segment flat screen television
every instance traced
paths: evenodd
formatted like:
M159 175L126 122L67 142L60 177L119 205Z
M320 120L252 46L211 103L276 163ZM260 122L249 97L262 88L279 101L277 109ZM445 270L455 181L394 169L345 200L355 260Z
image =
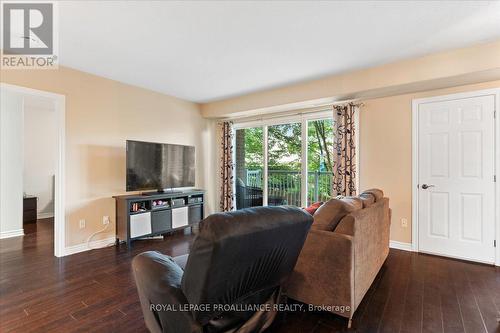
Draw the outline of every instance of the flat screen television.
M156 190L162 193L164 189L170 189L182 187L193 187L195 184L195 147L175 144L167 144L126 140L126 191L151 190Z

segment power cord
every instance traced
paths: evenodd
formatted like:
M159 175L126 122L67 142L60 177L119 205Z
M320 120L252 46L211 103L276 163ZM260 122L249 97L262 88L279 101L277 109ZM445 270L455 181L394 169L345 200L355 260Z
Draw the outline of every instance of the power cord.
M106 224L104 228L100 230L95 232L88 237L86 243L87 243L87 247L89 250L98 249L109 247L115 245L115 243L111 243L101 247L93 248L90 246L90 242L92 238L101 233L107 230L109 226L109 222L108 224Z

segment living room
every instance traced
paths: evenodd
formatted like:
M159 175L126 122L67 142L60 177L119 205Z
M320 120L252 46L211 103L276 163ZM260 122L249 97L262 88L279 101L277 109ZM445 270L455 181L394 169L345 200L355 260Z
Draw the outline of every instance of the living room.
M495 167L500 164L499 108L500 98L500 1L310 1L176 2L148 1L65 2L47 1L37 4L3 1L0 138L0 331L25 331L304 332L400 332L433 331L494 332L499 329L500 307L500 190ZM32 102L50 106L54 169L49 174L53 216L43 215L47 200L25 188L27 149L25 117ZM181 312L169 307L171 298L152 287L166 276L174 276L187 299ZM26 200L35 197L37 221L26 224ZM224 307L243 304L259 307L237 311ZM148 310L143 297L160 308ZM192 307L209 304L217 309ZM212 258L201 250L212 249ZM263 309L262 304L282 306ZM250 289L231 289L232 284Z

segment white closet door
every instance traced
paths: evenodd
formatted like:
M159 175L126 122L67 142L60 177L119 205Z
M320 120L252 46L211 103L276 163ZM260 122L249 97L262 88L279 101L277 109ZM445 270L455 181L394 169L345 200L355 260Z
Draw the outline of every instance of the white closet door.
M494 115L495 97L490 95L418 104L419 120L419 140L418 144L419 186L419 251L483 262L493 263L495 256L494 246L495 224L495 186L494 179L495 167L494 158L495 136Z

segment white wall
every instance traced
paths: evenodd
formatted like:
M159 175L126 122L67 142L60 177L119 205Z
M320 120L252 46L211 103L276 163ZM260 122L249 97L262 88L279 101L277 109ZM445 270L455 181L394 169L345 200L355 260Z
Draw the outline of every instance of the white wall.
M24 109L24 155L23 190L26 194L38 197L38 218L52 217L54 212L54 177L56 168L57 138L56 113L53 105L48 105L34 101L30 102L26 101Z
M23 176L23 97L19 94L5 91L2 88L0 99L0 238L19 236L23 234L23 224L22 220L23 208L23 193L22 188Z

